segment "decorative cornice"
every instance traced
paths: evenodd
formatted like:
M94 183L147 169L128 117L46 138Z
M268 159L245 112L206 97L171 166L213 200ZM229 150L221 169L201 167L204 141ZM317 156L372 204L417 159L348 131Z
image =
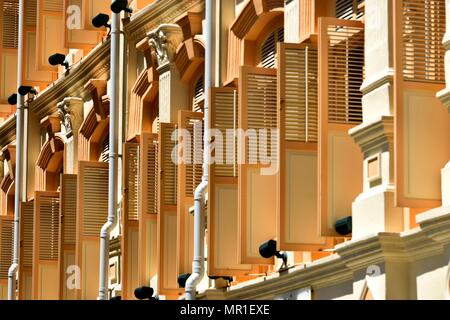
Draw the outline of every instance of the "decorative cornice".
M446 245L450 245L450 207L440 207L427 212L417 216L417 222L421 227L427 235L429 237Z
M393 117L389 116L383 116L377 121L368 124L364 123L348 131L351 137L352 136L355 141L361 148L363 153L366 153L378 149L384 145L393 143L394 134L394 130Z
M129 41L136 43L142 40L152 30L162 23L172 23L185 12L194 11L204 11L204 0L186 0L182 1L178 0L166 0L164 1L157 1L136 13L131 18L130 22L126 25L125 30Z
M450 88L446 88L437 93L437 98L441 101L444 106L448 108L449 115L450 113Z
M383 71L365 80L362 85L360 89L364 96L386 84L393 84L395 71L391 68L388 69Z

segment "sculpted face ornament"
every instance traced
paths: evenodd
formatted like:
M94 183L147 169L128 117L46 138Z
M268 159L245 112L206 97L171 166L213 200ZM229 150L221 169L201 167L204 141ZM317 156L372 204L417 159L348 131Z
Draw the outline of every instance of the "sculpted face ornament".
M73 135L71 119L72 116L70 110L69 106L65 103L63 101L58 107L58 112L60 119L61 123L65 128L67 138L69 138Z

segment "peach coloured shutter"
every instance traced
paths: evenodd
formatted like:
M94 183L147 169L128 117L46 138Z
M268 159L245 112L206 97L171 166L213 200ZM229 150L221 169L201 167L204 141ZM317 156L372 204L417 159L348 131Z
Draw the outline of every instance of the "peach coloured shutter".
M177 166L172 160L172 151L174 150L176 142L171 139L176 129L176 125L168 123L160 123L159 146L159 155L158 159L160 170L158 200L159 208L158 219L158 290L160 295L174 295L180 293L182 290L178 288L177 279L177 255L176 251L177 245Z
M157 243L157 220L158 202L157 204L159 175L158 164L158 134L153 134L143 133L141 137L140 146L140 173L141 181L140 185L141 203L139 214L139 238L138 247L139 285L150 285L151 279L156 275Z
M201 183L202 173L202 165L203 153L202 155L203 135L202 131L203 125L203 114L198 112L179 111L178 138L178 142L183 144L183 155L186 160L178 164L178 200L177 204L178 214L178 234L177 249L179 274L190 273L192 264L193 254L193 215L189 214L189 208L194 205L194 196L195 188ZM183 132L189 133L189 139L184 141Z
M14 238L13 229L13 216L0 216L0 284L2 287L6 285L7 288L8 275L8 271L12 261L13 249L13 236Z
M58 267L59 245L58 246L59 234L60 204L60 196L58 192L46 192L38 191L35 193L34 210L34 234L33 243L34 243L32 272L33 274L32 297L36 300L53 300L59 298Z
M239 202L241 247L240 249L241 263L252 264L272 264L274 259L264 259L259 254L259 247L262 243L271 239L275 239L277 231L276 206L276 172L267 172L263 174L261 170L269 169L262 162L270 161L276 169L278 165L277 152L277 142L271 143L271 135L277 127L277 70L249 67L241 67L239 89L239 128L245 131L252 130L256 133L252 139L239 136L239 154L240 158L239 171ZM266 135L268 148L264 152L261 144L260 133L265 133L259 130L267 130Z
M362 108L361 104L362 94L360 90L363 79L364 53L364 28L361 22L328 18L320 18L319 23L320 30L319 35L319 210L322 236L338 236L334 229L335 222L341 218L352 216L352 203L362 191L363 158L359 147L348 134L349 130L362 122Z
M317 166L318 109L318 52L316 43L308 40L300 44L293 44L281 43L278 50L279 54L278 71L278 128L280 128L280 169L278 175L278 225L278 238L281 250L296 251L315 251L325 248L327 244L327 239L320 236L317 203L318 199L317 190L318 171Z
M238 123L239 97L237 89L229 87L210 88L210 104L209 117L210 128L218 130L222 135L223 141L214 136L217 147L223 146L223 152L215 151L215 156L218 161L209 163L208 202L208 261L208 274L212 276L240 276L255 273L251 265L240 264L239 247L238 196L237 138L234 134L227 138L227 129L233 133ZM232 160L228 165L224 160L228 157ZM230 147L226 152L226 146Z
M32 297L32 276L33 254L33 237L34 215L34 200L21 203L21 222L20 220L21 227L20 231L21 239L20 260L21 262L19 266L19 298L22 300L30 300Z
M67 50L64 45L64 32L65 28L64 13L64 7L63 0L38 0L37 39L36 54L37 58L37 69L40 71L51 71L56 72L58 67L52 66L48 63L48 57L55 53L67 54Z
M123 246L122 257L123 275L122 290L124 299L130 299L134 298L134 289L139 286L138 279L139 274L138 265L138 237L139 223L138 219L141 199L139 192L139 184L141 183L140 168L140 145L137 143L125 143L124 150L124 208L122 221L123 227L122 248Z
M0 81L0 104L7 104L7 100L9 96L17 91L16 84L17 86L17 65L18 31L18 10L19 4L17 0L0 0L1 12L0 11L1 30L1 37L0 58L0 73L2 81Z
M24 47L23 51L24 55L23 63L22 78L23 84L29 86L38 86L42 89L54 80L54 75L49 71L39 71L37 67L37 20L38 16L37 9L37 4L38 0L27 0L25 3L25 13L24 36Z
M102 33L100 29L92 30L91 21L92 17L90 15L86 15L86 7L85 0L64 0L64 20L65 24L74 24L72 28L67 28L65 25L65 47L68 48L89 50L96 46L101 40ZM104 11L104 13L108 13L110 11ZM98 2L102 2L106 0L97 1ZM85 27L89 25L89 28Z
M450 158L450 123L447 110L436 97L436 93L445 88L445 67L444 63L445 49L442 43L445 32L445 1L431 0L399 0L394 3L394 50L395 83L394 87L395 111L395 127L394 142L396 154L395 165L396 205L400 207L421 208L432 208L441 206L441 177L440 172Z
M77 212L77 223L76 264L81 268L81 289L77 297L83 300L97 299L98 290L100 233L101 228L106 221L108 213L108 163L80 161L78 173Z
M66 284L68 275L66 272L68 267L75 263L76 230L77 212L77 175L67 174L62 175L60 199L61 213L60 234L59 243L60 247L59 268L59 275L60 279L59 283L60 287L60 298L65 300L70 299L74 299L76 295L75 291L68 288Z

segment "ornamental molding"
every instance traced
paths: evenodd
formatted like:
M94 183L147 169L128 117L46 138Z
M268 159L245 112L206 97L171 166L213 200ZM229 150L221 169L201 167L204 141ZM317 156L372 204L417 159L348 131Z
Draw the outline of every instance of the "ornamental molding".
M183 34L180 26L175 24L162 24L156 29L148 33L147 36L149 44L152 49L156 54L159 69L165 66L174 62L177 48L182 43L183 39Z
M61 125L65 128L65 134L68 139L74 135L74 131L76 133L79 127L83 120L83 114L82 116L83 106L83 100L80 98L72 97L68 97L58 104L58 113Z

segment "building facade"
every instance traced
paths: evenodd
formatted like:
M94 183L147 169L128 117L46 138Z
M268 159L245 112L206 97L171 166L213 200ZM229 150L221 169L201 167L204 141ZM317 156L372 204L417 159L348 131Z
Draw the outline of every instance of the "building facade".
M207 167L209 173L205 208L204 274L197 288L197 299L366 300L450 299L450 88L450 38L450 2L439 0L212 0L212 26L205 21L205 0L131 0L132 14L121 12L119 103L119 167L117 222L108 241L108 296L134 300L136 287L151 286L160 299L185 299L184 279L193 272L195 228L194 206L196 191ZM14 299L97 299L99 288L100 232L108 217L109 127L113 82L110 76L111 36L107 27L95 28L91 20L100 13L111 15L110 0L25 0L23 43L19 46L19 0L0 0L1 39L0 58L0 300L8 297L8 271L13 261L15 193L21 194L19 265L14 293ZM21 65L21 85L35 88L25 96L24 146L16 145L15 99L7 99L17 91L17 66ZM212 30L211 70L205 67L207 28ZM65 55L66 66L52 66L47 59L56 52ZM17 147L24 151L23 163L16 163ZM213 86L205 87L205 74L209 70ZM23 168L22 176L16 177L16 165ZM208 162L203 158L206 139ZM22 190L14 188L20 178ZM264 243L269 255L260 250Z

